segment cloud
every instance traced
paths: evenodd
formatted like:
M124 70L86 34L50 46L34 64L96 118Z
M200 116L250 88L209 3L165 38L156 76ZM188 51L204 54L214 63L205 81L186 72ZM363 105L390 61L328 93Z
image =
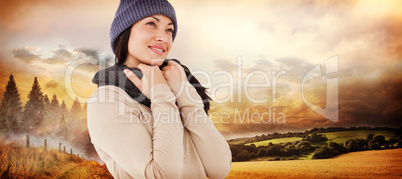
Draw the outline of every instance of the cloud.
M52 57L50 58L43 59L44 64L45 63L54 65L59 64L64 64L69 61L65 58L56 57Z
M14 48L11 53L12 53L14 57L19 59L29 64L35 61L40 60L40 55L35 54L32 52L37 51L36 48L30 47L16 47L18 48Z
M73 51L79 52L86 56L87 57L97 60L99 60L99 54L98 50L89 48L78 48Z
M52 80L48 82L47 82L45 86L47 88L57 88L58 87L58 83L56 81Z
M59 48L58 49L53 51L55 57L66 58L70 58L74 55L71 52L65 49L65 46L59 46Z
M52 50L53 55L54 56L43 60L44 63L53 64L63 64L69 61L73 58L74 58L74 53L70 51L65 48L65 45L59 44L58 49L54 50Z

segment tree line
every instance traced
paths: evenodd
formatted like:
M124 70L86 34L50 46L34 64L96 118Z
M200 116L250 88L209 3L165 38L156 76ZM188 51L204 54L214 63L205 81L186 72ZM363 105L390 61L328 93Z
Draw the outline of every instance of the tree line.
M28 133L34 136L54 138L59 140L63 140L69 142L73 146L85 149L87 155L95 157L96 153L90 141L87 129L86 112L86 102L82 107L77 97L72 105L70 111L67 107L64 101L60 102L57 96L53 95L50 99L47 95L43 93L37 77L34 77L33 85L28 95L28 100L23 107L17 85L13 75L11 73L3 96L0 108L0 138L7 139L14 136L22 135Z
M328 138L323 134L319 134L317 130L314 130L314 132L308 135L300 141L276 144L270 143L265 146L257 146L254 144L247 145L243 144L238 144L234 145L230 144L230 148L232 153L232 162L241 161L247 161L255 158L267 156L268 157L274 157L268 160L294 160L299 158L300 156L312 154L312 159L324 159L333 157L344 153L367 150L375 150L395 148L402 148L402 137L399 132L395 132L398 137L394 137L386 140L384 136L379 134L376 135L368 134L365 139L350 139L342 143L330 142L323 145L316 144L319 142L328 141Z
M346 131L367 130L372 130L376 131L378 130L387 131L391 131L395 132L396 136L402 135L402 128L400 127L396 129L395 128L385 127L374 127L361 126L357 127L342 127L314 128L310 130L306 130L305 132L293 132L281 133L275 132L271 134L265 134L257 135L253 137L243 137L239 138L231 139L228 140L229 143L237 141L242 141L236 143L240 144L244 144L256 142L273 139L292 137L298 137L305 138L314 133L324 133L335 132Z

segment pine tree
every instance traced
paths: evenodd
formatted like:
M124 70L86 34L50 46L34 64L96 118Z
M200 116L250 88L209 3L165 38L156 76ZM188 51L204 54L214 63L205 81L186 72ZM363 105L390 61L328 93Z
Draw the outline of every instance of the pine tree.
M48 97L48 95L45 95L43 99L44 107L44 116L43 123L44 121L45 125L49 125L48 124L52 111L50 109L50 101Z
M35 77L33 85L31 90L28 95L28 99L29 99L25 106L24 117L24 127L28 132L32 131L41 125L42 122L44 117L45 106L43 100L44 97L37 79L37 77Z
M71 115L72 115L74 119L79 119L80 115L81 117L82 109L80 103L78 100L77 96L75 100L73 103L71 110Z
M64 101L62 101L62 103L60 107L61 108L61 112L63 115L67 115L68 114L68 110Z
M20 115L22 108L22 104L20 100L20 95L17 88L16 83L12 74L10 74L8 83L6 87L3 98L1 102L0 113L0 119L2 120L0 124L0 131L1 129L5 132L13 131L14 132L21 132L21 128Z
M55 125L58 121L61 115L60 112L60 108L58 100L56 95L53 95L52 99L51 101L46 109L46 114L44 122L45 122L44 125Z
M61 106L59 106L59 102L56 95L53 95L52 99L50 103L51 109L53 110L57 109L56 110Z
M45 108L49 107L50 103L50 101L47 95L45 95L43 100L44 102Z
M59 124L59 128L58 129L57 134L59 137L59 139L66 140L68 137L68 129L64 116L64 114L63 114Z
M99 157L94 147L94 146L91 141L88 130L86 130L85 133L85 138L86 142L84 146L84 151L86 156L90 159L94 160L99 158Z

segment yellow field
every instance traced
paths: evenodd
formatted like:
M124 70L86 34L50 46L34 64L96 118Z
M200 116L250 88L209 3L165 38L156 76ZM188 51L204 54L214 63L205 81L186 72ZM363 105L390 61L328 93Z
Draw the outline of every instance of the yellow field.
M51 150L45 151L40 148L27 148L13 145L13 143L9 144L5 144L0 141L0 175L6 175L3 173L8 173L6 178L42 178L40 179L49 178L72 178L76 179L85 178L113 178L108 171L105 165L100 165L99 163L92 161L87 161L77 156L55 150ZM6 171L10 164L9 172Z
M330 159L312 160L275 161L253 162L233 162L231 170L227 178L298 178L402 178L402 149L387 149L389 150L366 151L349 153L335 157Z

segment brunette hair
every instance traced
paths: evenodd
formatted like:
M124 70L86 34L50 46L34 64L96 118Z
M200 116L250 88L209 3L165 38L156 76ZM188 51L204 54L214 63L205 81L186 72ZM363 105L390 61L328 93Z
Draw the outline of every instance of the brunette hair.
M121 33L115 41L114 44L115 49L114 52L116 57L115 58L115 65L123 65L123 64L126 60L128 53L128 41L129 39L132 26L131 26ZM197 92L200 96L203 102L204 106L204 111L205 111L207 115L210 108L210 101L212 100L210 96L207 94L206 89L208 88L203 87L200 83L191 73L189 69L189 68L184 65L179 61L175 59L171 59L176 62L182 66L186 74L188 80L196 90Z
M128 43L132 27L133 26L130 26L120 34L117 38L114 43L115 51L114 49L115 59L115 65L122 65L125 61L127 57L128 51Z

